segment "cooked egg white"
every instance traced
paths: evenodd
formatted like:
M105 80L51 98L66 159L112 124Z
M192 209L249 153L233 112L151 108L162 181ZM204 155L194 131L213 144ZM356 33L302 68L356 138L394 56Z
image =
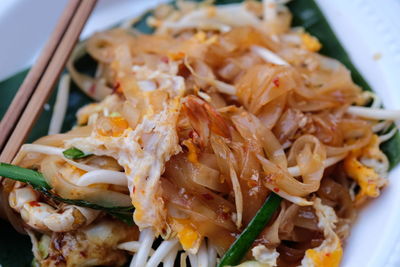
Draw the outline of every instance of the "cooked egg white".
M319 220L318 226L322 229L324 233L325 239L320 246L306 251L305 256L301 262L301 266L306 267L338 267L340 263L342 257L343 251L340 239L334 231L337 220L336 214L334 210L330 207L322 204L321 199L315 198L313 206L316 211L316 214Z

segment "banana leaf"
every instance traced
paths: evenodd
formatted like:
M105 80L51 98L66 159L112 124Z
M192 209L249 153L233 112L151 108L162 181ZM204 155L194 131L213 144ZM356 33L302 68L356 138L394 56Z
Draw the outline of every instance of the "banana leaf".
M351 71L353 80L365 90L372 90L354 66L349 57L332 30L314 0L296 0L289 3L288 5L293 15L293 26L302 26L309 32L320 40L323 45L321 53L339 60ZM29 239L25 236L19 235L11 226L0 220L0 263L3 267L30 266L33 257L31 252ZM80 107L92 101L76 87L75 83L71 85L67 114L61 131L68 131L76 122L75 114ZM27 69L5 80L0 82L0 98L3 104L0 107L0 118L2 118L8 106L27 73ZM55 92L50 98L47 106L34 127L27 141L31 142L47 133L55 97ZM389 159L392 167L396 165L400 162L400 136L398 132L392 139L384 143L381 147ZM76 63L79 70L92 74L95 67L95 62L89 56L85 56ZM146 25L145 18L151 13L147 13L139 22L135 24L135 28L145 33L151 33L152 29ZM226 4L230 3L241 2L240 0L217 0L216 4Z

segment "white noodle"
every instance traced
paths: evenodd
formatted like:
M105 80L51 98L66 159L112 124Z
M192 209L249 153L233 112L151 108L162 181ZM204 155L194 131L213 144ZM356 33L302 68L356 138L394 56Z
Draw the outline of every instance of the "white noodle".
M324 161L324 167L326 168L335 164L343 159L346 155L342 155L338 156L329 158ZM299 176L301 175L301 171L299 167L297 166L292 166L294 167L289 167L288 170L290 174L291 175L295 177L295 176Z
M26 144L21 147L20 151L25 152L32 152L45 154L50 155L56 155L61 157L67 162L71 165L72 165L82 170L90 172L91 171L98 170L98 168L90 166L85 164L79 163L64 157L63 153L62 152L66 149L56 147L43 145L35 144Z
M140 246L137 253L136 253L131 262L130 267L141 267L145 266L145 264L148 258L150 253L151 247L155 238L152 229L148 228L145 229L141 231L139 240Z
M29 230L30 229L25 228L25 230L27 233L31 241L32 245L32 251L36 259L40 259L42 258L40 254L39 247L39 243L33 231Z
M373 126L372 127L372 131L375 133L379 132L388 128L393 122L391 121L386 120L386 121L381 122L376 124Z
M208 239L207 243L208 245L207 249L208 259L208 263L210 267L216 266L217 258L217 252L215 248Z
M236 225L239 229L240 228L242 223L243 203L243 198L242 193L238 179L237 175L232 165L230 165L230 174L233 188L234 192L236 209L237 216L236 217Z
M178 239L174 239L172 240L166 240L161 243L155 251L154 253L149 260L146 265L146 267L149 267L158 266L165 257L173 250L174 250L178 243Z
M180 247L179 244L175 246L174 249L171 250L165 258L165 260L163 262L163 267L173 267L175 262L176 256L177 258L178 252Z
M188 254L189 258L190 266L195 266L197 267L198 265L198 261L197 254L193 254L189 252Z
M79 186L87 186L89 185L102 183L105 184L112 184L116 185L127 186L128 184L126 175L122 172L109 170L96 170L85 173L79 179L76 184Z
M70 77L68 74L64 74L61 79L59 85L53 112L50 122L48 134L50 134L48 135L60 133L67 109L70 85Z
M390 110L375 108L364 107L358 106L350 106L347 111L347 113L353 115L369 119L380 120L391 120L395 121L400 119L400 110Z
M208 267L208 257L207 252L206 241L204 238L201 244L201 245L197 254L198 260L198 267Z
M185 267L187 266L186 261L188 254L185 252L181 254L180 259L180 265L181 267Z
M219 92L224 93L230 95L235 95L237 90L236 89L235 87L231 85L226 83L212 78L206 77L201 76L197 74L189 63L187 57L185 57L184 62L186 67L188 68L192 75L199 79L203 80L207 82L211 85L212 85L217 88Z
M131 241L129 242L125 242L118 245L117 248L122 250L126 250L130 252L137 252L140 246L140 243L137 241Z
M313 202L311 201L307 201L306 199L299 197L290 195L282 190L280 190L277 192L273 189L275 189L275 186L268 183L265 183L265 186L272 191L274 191L276 194L289 201L300 206L308 206L313 204Z
M135 253L139 250L140 244L138 241L128 241L130 242L125 242L118 245L117 248L123 250L125 250L129 252ZM149 255L152 256L154 252L153 248L152 250L151 248Z
M272 63L278 65L284 65L288 66L289 64L284 60L280 57L271 51L264 47L254 45L250 47L251 51L259 56L267 62Z
M227 83L217 80L210 80L212 81L208 81L217 88L219 92L224 93L230 95L235 95L237 90L236 89L235 87Z
M398 129L395 127L387 133L383 135L379 136L379 142L381 143L385 142L393 137L396 133Z
M247 10L244 4L228 4L230 5L217 6L212 9L206 8L202 8L189 12L177 21L164 21L157 31L164 32L170 29L176 32L187 29L193 28L197 30L217 30L223 32L230 31L232 26L246 26L251 25L258 27L260 21L255 14L252 13ZM233 17L232 14L236 14Z
M50 155L56 155L62 157L64 157L62 153L64 150L64 149L56 147L43 145L35 144L25 144L21 147L20 151L26 152L30 152L39 153Z
M98 168L84 164L80 163L74 161L64 157L63 159L68 163L71 165L72 165L78 168L79 169L89 172L92 171L100 169Z

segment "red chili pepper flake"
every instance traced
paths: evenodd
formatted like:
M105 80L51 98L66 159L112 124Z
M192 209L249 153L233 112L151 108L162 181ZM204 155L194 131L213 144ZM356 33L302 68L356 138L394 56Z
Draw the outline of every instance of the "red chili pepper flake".
M33 207L40 207L40 203L37 201L30 201L28 204Z
M275 78L273 81L274 85L277 87L281 86L280 85L280 81L279 78Z
M169 58L167 56L163 56L162 58L161 56L161 61L164 63L168 63L169 62Z
M329 252L325 254L327 257L331 256L331 252L330 254Z
M221 213L221 218L224 220L228 220L229 218L229 214L224 212Z
M93 84L89 89L89 93L90 95L94 95L96 89L96 85L94 82Z
M201 195L203 196L203 197L208 200L212 200L215 198L210 194L206 193Z
M276 187L274 189L273 187L273 191L277 193L281 190L280 189Z
M113 93L115 93L119 91L120 87L120 83L121 82L117 81L114 86L113 89Z

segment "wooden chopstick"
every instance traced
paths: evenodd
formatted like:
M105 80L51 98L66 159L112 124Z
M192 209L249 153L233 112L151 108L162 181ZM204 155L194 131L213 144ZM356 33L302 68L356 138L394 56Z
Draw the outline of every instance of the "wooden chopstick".
M29 72L16 94L6 113L0 123L0 151L3 149L6 142L22 113L40 80L54 53L69 25L80 3L80 0L70 0L60 18L59 21L50 38L46 44L41 54L34 65Z
M37 119L43 109L43 107L49 96L64 66L76 43L85 24L95 5L98 0L85 0L80 2L80 4L73 17L55 52L43 74L30 100L9 139L0 157L0 162L11 162L20 148Z

